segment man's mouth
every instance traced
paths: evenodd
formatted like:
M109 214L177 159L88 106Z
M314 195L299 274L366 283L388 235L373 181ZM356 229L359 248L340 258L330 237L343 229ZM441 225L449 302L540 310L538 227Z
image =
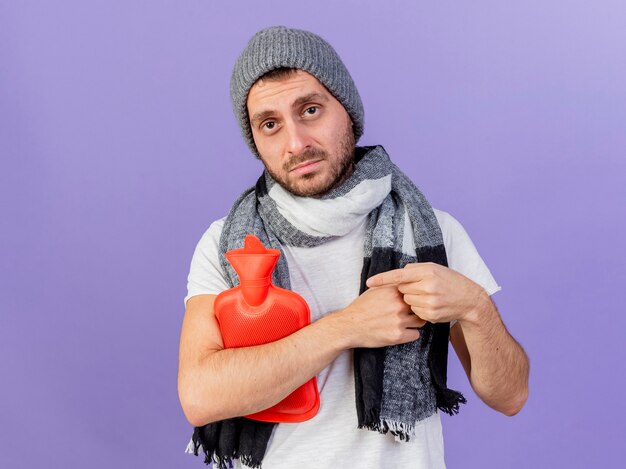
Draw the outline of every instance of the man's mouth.
M324 159L311 159L313 160L308 160L297 165L290 169L290 172L293 172L299 175L303 174L316 169L318 165Z

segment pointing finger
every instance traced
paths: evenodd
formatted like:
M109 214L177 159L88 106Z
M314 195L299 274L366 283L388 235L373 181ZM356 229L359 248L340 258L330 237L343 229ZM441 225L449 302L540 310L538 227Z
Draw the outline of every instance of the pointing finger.
M402 269L395 269L375 275L366 280L366 285L369 287L376 287L384 285L390 285L394 284L401 283L403 277L403 273Z
M421 277L420 272L420 264L411 264L411 269L396 269L381 273L378 274L371 277L365 282L368 287L375 287L385 285L399 284L403 283L419 281Z

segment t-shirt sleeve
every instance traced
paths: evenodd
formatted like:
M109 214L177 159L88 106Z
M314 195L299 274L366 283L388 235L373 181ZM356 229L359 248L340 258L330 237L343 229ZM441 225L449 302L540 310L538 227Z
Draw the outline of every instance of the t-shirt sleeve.
M212 294L216 295L229 288L225 275L219 261L219 241L225 218L213 222L201 238L196 247L191 262L187 285L187 294L184 299L185 307L188 299L196 295L203 294Z
M448 213L435 209L434 212L441 228L448 261L448 267L464 275L484 288L490 296L502 289L496 281L478 252L475 246L461 223ZM450 324L452 326L456 321Z

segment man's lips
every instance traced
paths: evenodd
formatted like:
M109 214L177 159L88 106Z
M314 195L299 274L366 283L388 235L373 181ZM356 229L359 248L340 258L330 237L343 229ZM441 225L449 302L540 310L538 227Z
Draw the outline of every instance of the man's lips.
M320 161L321 163L322 159L312 159L314 160L309 160L299 164L290 169L290 172L294 172L298 174L304 173L314 169L317 165Z

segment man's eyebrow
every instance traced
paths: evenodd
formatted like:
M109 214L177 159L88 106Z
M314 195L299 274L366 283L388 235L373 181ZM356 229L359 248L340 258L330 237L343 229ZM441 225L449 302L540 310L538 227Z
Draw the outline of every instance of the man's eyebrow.
M296 108L301 106L312 101L321 101L326 102L330 99L326 95L319 92L313 92L296 99L293 104L292 107Z
M270 110L267 110L256 113L250 119L251 125L254 126L258 123L261 122L274 114L274 111Z

